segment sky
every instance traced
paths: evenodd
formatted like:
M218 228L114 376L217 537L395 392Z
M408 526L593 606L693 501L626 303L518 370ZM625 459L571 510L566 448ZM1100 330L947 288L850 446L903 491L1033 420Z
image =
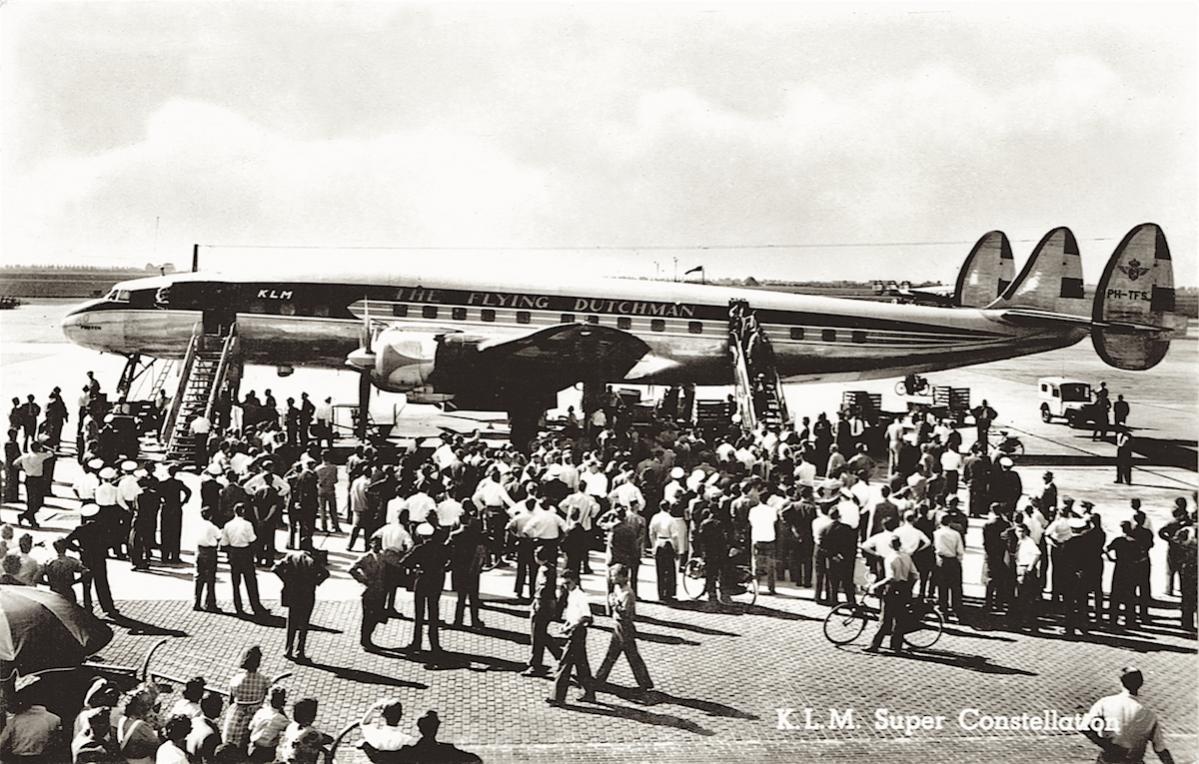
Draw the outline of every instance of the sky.
M1134 225L1153 220L1167 231L1179 284L1197 285L1197 4L821 4L629 3L536 4L253 2L10 2L0 8L0 255L6 263L188 264L193 243L202 243L202 265L233 270L243 263L350 269L365 257L402 270L433 262L455 270L669 277L701 264L710 278L952 280L974 240L993 228L1009 234L1019 264L1046 230L1069 225L1080 241L1088 281L1095 282L1116 242Z

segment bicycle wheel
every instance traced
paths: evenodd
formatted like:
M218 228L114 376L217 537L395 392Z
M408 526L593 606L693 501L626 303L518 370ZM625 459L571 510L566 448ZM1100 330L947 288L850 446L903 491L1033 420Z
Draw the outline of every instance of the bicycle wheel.
M865 609L861 606L842 603L831 610L826 617L823 626L824 635L832 643L836 645L844 645L854 641L866 628L867 618Z
M914 603L912 615L904 639L909 646L919 649L926 649L932 647L941 637L943 629L943 619L939 611L933 606L921 603Z
M703 596L706 580L705 567L701 558L692 558L687 561L681 574L683 592L691 599L698 599Z
M759 589L758 577L754 566L736 566L734 575L736 579L733 591L729 593L730 600L746 606L752 606L757 600Z
M905 383L901 380L895 384L895 390L896 394L901 395L906 395L907 391Z

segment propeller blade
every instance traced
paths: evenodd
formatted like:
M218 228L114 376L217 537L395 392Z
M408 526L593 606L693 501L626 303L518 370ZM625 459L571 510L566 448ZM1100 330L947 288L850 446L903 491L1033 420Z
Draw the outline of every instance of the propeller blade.
M360 441L365 442L367 435L369 412L370 397L372 388L372 383L369 368L360 373L358 396L358 409L359 413L358 422L358 430L357 435Z

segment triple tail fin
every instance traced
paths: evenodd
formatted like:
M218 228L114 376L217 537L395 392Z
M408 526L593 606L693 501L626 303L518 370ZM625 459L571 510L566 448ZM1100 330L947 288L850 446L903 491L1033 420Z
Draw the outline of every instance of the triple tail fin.
M963 263L956 281L952 302L955 307L982 308L994 302L1014 280L1014 262L1010 242L1002 231L989 231L978 240Z
M1016 278L995 301L987 305L987 309L1024 309L1089 319L1091 315L1091 306L1085 294L1080 253L1076 239L1067 227L1059 227L1048 232L1040 241Z

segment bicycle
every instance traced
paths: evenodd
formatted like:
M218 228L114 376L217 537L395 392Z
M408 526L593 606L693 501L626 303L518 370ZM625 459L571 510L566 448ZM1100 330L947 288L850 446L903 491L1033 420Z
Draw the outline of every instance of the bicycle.
M759 575L756 569L756 563L751 557L749 564L732 564L729 579L731 591L722 592L733 602L750 606L756 603L759 591ZM698 600L704 596L707 574L704 558L692 557L684 566L681 577L683 589L687 596L694 600Z
M861 635L871 621L878 621L881 608L868 604L867 599L871 598L878 599L878 595L868 589L859 587L859 600L856 604L844 603L835 606L826 616L823 626L824 636L837 647L851 643ZM912 598L908 607L904 640L910 647L917 649L929 649L938 642L943 632L944 620L937 607L923 598Z

